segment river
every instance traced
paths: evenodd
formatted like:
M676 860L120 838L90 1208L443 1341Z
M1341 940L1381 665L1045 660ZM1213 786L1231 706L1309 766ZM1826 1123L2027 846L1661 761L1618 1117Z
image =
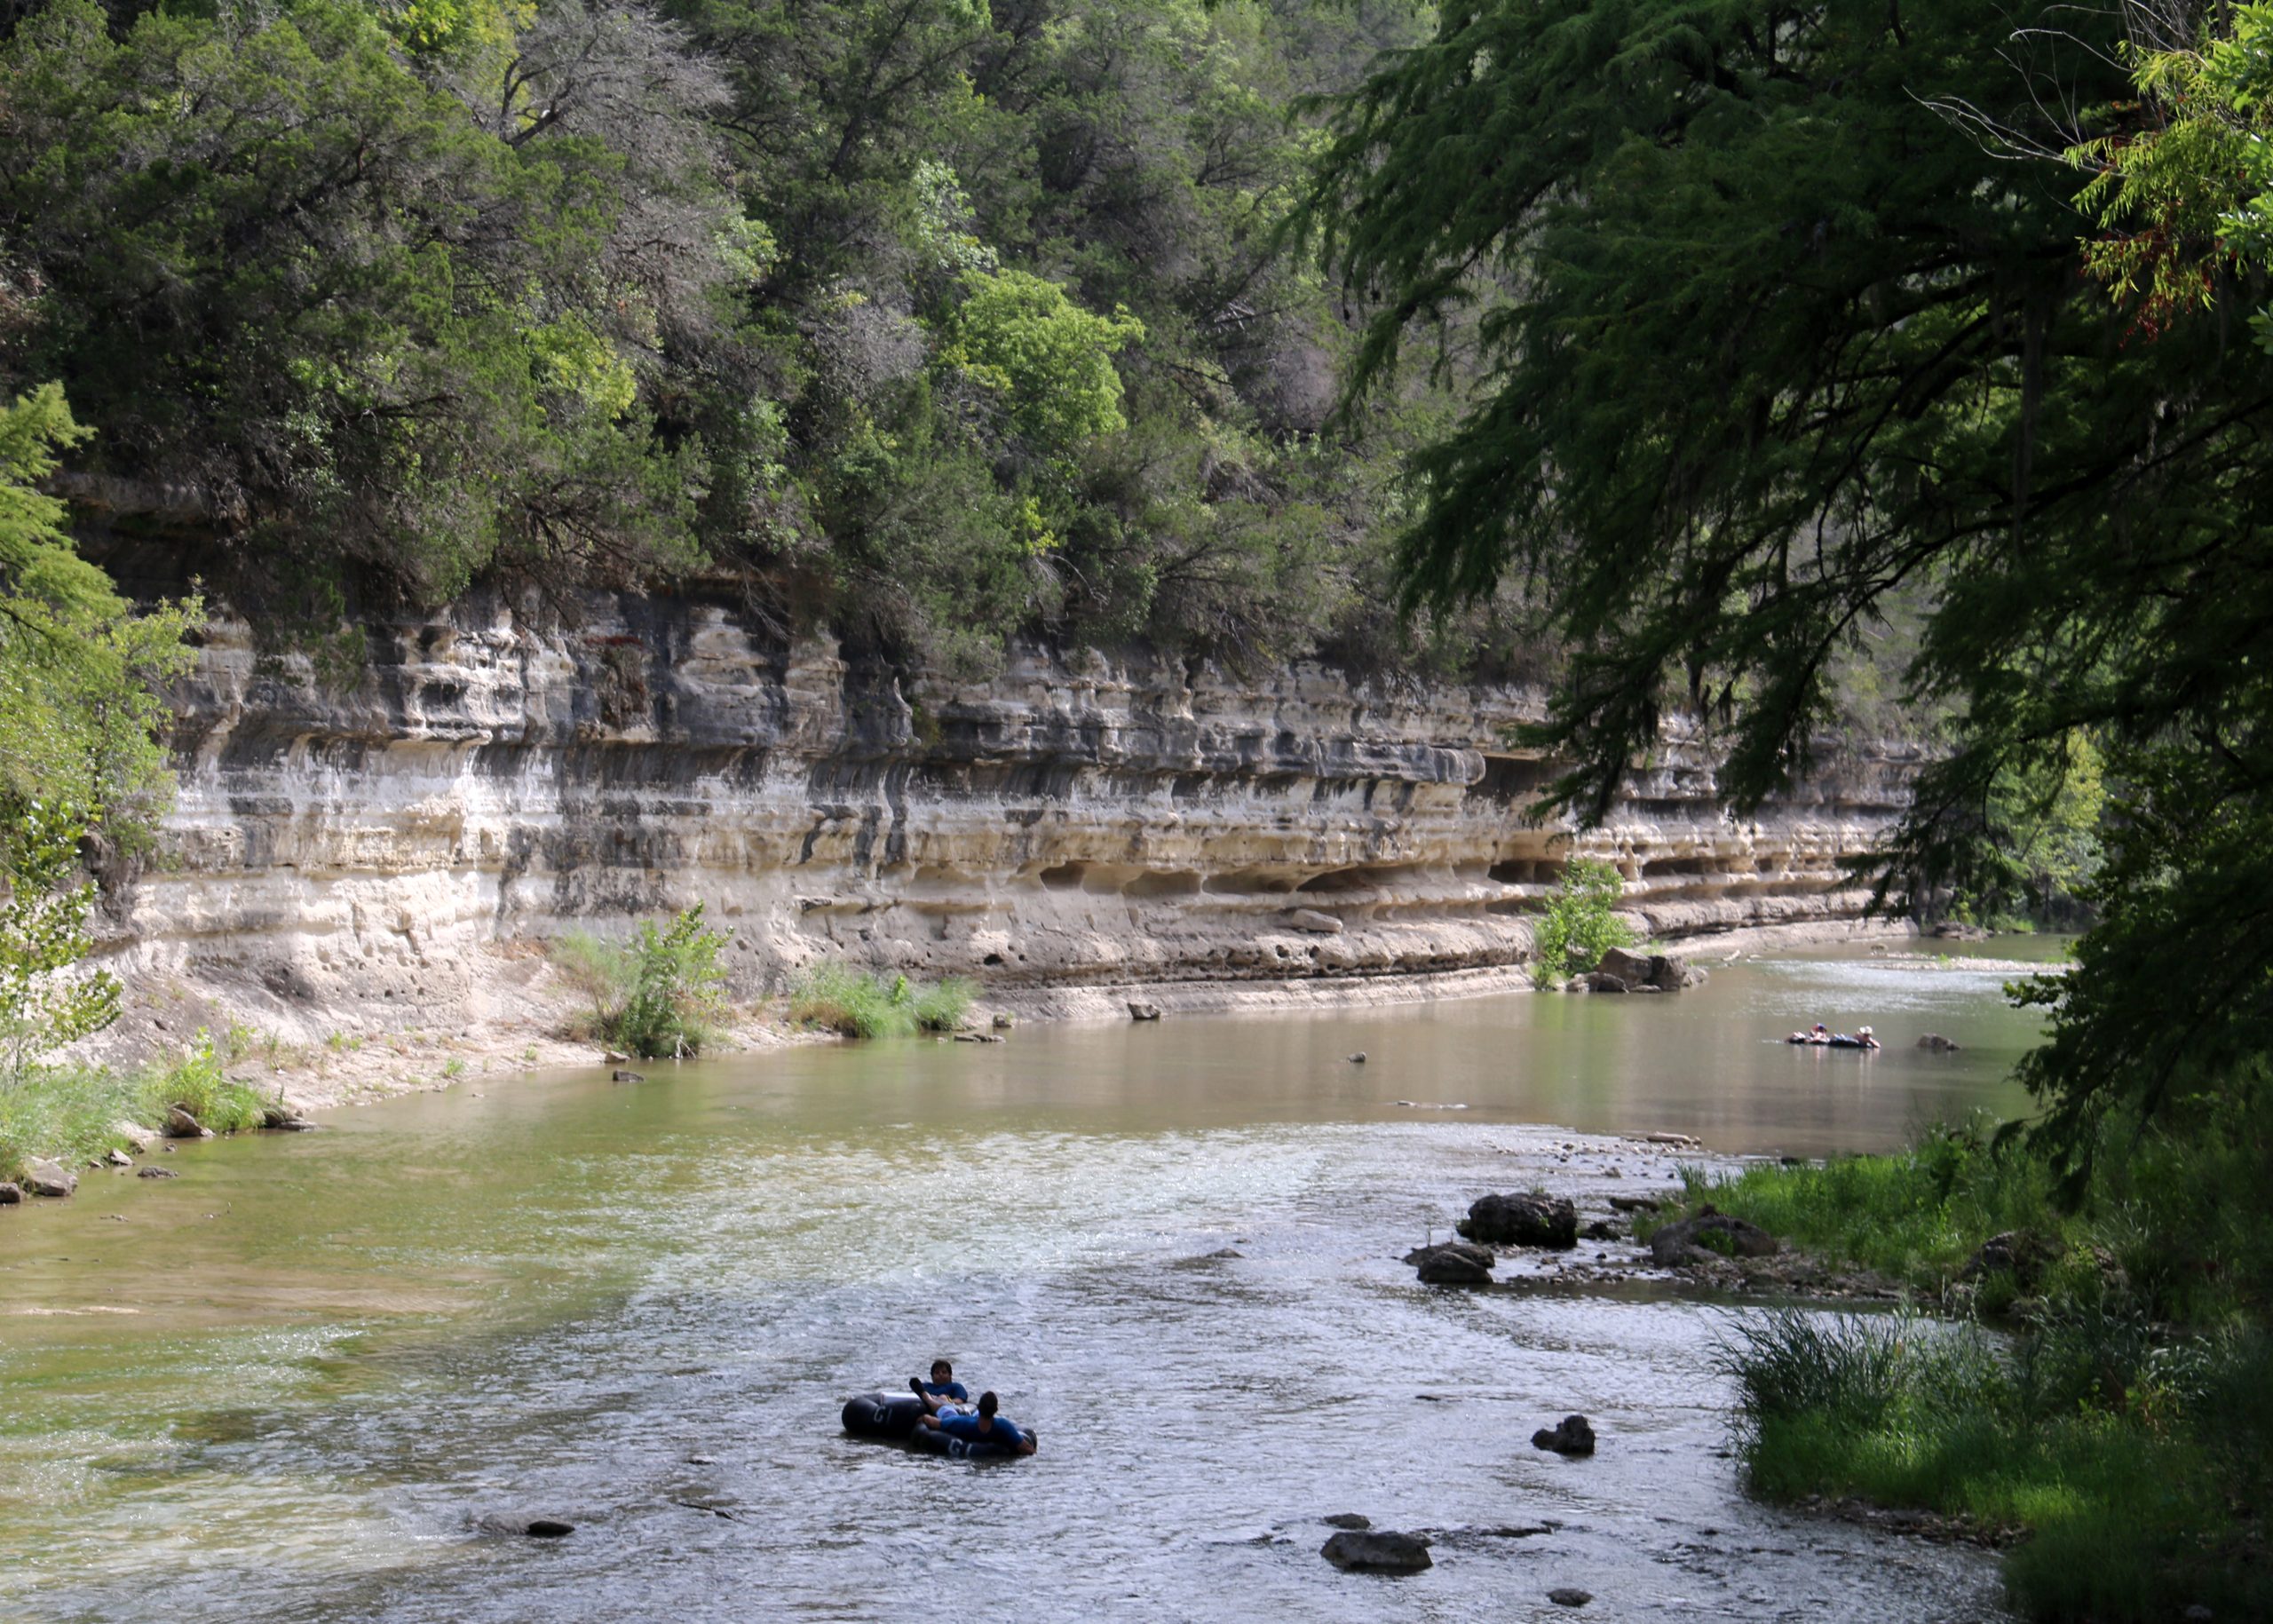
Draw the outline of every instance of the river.
M1609 1136L1679 1130L1723 1156L1885 1148L1926 1121L2025 1106L2004 1076L2035 1026L1999 1001L1997 970L1828 953L1744 962L1696 991L1653 999L1517 995L1374 1010L1020 1028L1005 1043L818 1046L650 1070L639 1086L587 1071L464 1079L450 1089L332 1113L322 1133L214 1141L158 1157L176 1180L89 1175L74 1201L0 1210L0 1615L42 1620L475 1620L1034 1618L1426 1620L1562 1616L1550 1587L1593 1591L1587 1618L1966 1620L2000 1617L1992 1558L1750 1504L1726 1455L1726 1386L1711 1360L1730 1309L1654 1283L1585 1287L1542 1278L1475 1294L1422 1288L1397 1257L1489 1189L1651 1190L1671 1180L1676 1157ZM848 1393L904 1382L940 1352L1043 1438L1034 1460L973 1466L843 1438L836 1413ZM1435 1569L1403 1580L1339 1573L1319 1558L1327 1514L1435 1533ZM1773 1040L1811 1019L1875 1026L1889 1049L1872 1057L1789 1049ZM1531 1449L1530 1431L1574 1410L1592 1417L1601 1452L1571 1462ZM578 1525L557 1542L479 1537L469 1520L487 1512L553 1515ZM1909 1047L1929 1029L1965 1045L1954 1055Z

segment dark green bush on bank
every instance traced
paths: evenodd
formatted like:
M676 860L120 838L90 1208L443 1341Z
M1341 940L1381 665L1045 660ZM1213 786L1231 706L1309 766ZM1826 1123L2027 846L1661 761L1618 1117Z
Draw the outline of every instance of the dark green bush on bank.
M590 1034L646 1059L697 1055L713 1038L723 1003L725 972L717 959L731 933L704 928L704 906L697 903L660 927L650 920L626 943L608 942L586 932L570 932L551 946L555 967L590 1002Z
M1822 1166L1759 1166L1717 1182L1691 1176L1687 1198L1746 1218L1829 1260L1881 1269L1967 1318L1955 1321L1780 1313L1740 1321L1724 1362L1739 1391L1738 1441L1749 1486L1775 1501L1822 1494L1928 1509L2017 1540L2006 1569L2014 1604L2031 1620L2166 1620L2198 1602L2220 1618L2273 1616L2273 1572L2261 1517L2273 1499L2273 1340L2263 1328L2273 1241L2260 1192L2273 1168L2263 1079L2253 1075L2161 1127L2107 1123L2090 1184L2065 1207L2041 1157L1968 1129L1936 1129L1899 1155L1840 1159ZM1974 1264L1985 1240L2003 1234L2012 1267Z

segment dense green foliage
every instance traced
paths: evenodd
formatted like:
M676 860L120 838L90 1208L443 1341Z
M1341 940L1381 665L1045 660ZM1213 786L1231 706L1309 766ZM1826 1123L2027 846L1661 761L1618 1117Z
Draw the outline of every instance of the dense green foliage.
M2231 1093L2227 1121L2189 1130L2110 1121L2083 1199L2063 1206L2044 1157L1974 1129L1936 1129L1905 1153L1801 1166L1756 1165L1722 1179L1689 1175L1685 1203L1740 1216L1829 1261L1889 1272L1968 1322L1956 1327L1794 1316L1750 1317L1738 1327L1730 1361L1742 1400L1740 1438L1751 1485L1773 1499L1848 1494L1965 1517L1984 1529L2027 1532L2008 1570L2016 1599L2031 1618L2145 1620L2168 1616L2174 1595L2253 1617L2273 1594L2258 1526L2234 1513L2273 1493L2273 1410L2267 1402L2273 1351L2263 1327L2273 1289L2273 1222L2261 1194L2273 1170L2273 1116L2261 1088ZM1991 1237L2002 1237L2002 1266L1968 1267ZM1975 1326L1992 1315L2011 1338L2000 1351Z
M1533 929L1533 978L1540 986L1548 985L1579 970L1592 970L1609 949L1632 945L1635 932L1614 912L1623 891L1623 878L1613 865L1596 860L1574 860L1565 867L1560 883Z
M972 983L954 978L935 985L918 984L901 975L889 980L826 961L812 968L795 981L788 998L791 1018L849 1037L867 1039L910 1035L918 1032L950 1032L962 1026L977 992Z
M90 438L51 382L0 406L0 832L12 827L33 799L75 820L112 844L132 846L170 801L171 780L154 734L167 713L155 688L186 665L183 637L198 611L194 601L136 614L99 569L78 558L64 528L65 505L39 487L58 468L59 456Z
M227 1068L242 1056L242 1031L217 1039L202 1030L178 1054L130 1071L70 1064L36 1067L19 1076L12 1086L0 1086L0 1180L20 1176L25 1163L36 1158L55 1158L69 1169L129 1143L128 1127L154 1130L162 1127L170 1106L182 1105L203 1126L223 1134L260 1126L269 1106L249 1085L227 1075Z
M2172 1345L2137 1320L2084 1311L2044 1321L2013 1358L2001 1357L1979 1332L1898 1319L1830 1319L1786 1311L1743 1320L1724 1360L1740 1391L1739 1446L1753 1490L1775 1501L1822 1493L1934 1510L1982 1531L2030 1535L2008 1557L2006 1580L2014 1603L2030 1619L2147 1624L2201 1604L2219 1617L2261 1617L2273 1602L2273 1575L2250 1557L2251 1506L2262 1504L2273 1449L2273 1349L2256 1333Z
M1259 656L1326 646L1374 659L1395 651L1380 522L1400 440L1436 408L1422 387L1370 414L1374 446L1320 441L1345 330L1332 289L1278 236L1313 134L1287 115L1298 96L1342 84L1414 24L1403 7L1263 0L669 0L608 7L594 0L315 0L153 8L138 0L18 0L0 23L0 386L59 379L99 436L69 489L113 523L194 540L218 589L313 638L375 595L439 603L477 577L568 588L731 572L781 624L816 615L860 640L979 661L1016 630L1146 636ZM1481 624L1445 647L1464 658Z
M698 903L677 914L663 927L646 920L630 941L615 944L583 932L571 932L552 945L552 958L560 973L591 1003L590 1034L642 1058L680 1058L698 1054L711 1039L723 1001L725 972L718 959L730 934L704 927L704 905Z
M1427 44L1390 59L1341 110L1308 211L1335 270L1378 300L1352 388L1384 384L1412 327L1456 319L1492 368L1475 402L1412 462L1422 502L1399 547L1411 603L1452 605L1515 584L1568 649L1568 669L1540 738L1576 764L1558 788L1566 805L1596 816L1677 710L1725 752L1722 787L1741 810L1804 773L1836 709L1832 677L1905 592L1923 608L1906 693L1945 717L1946 752L1928 767L1881 877L1894 902L2009 891L2013 855L2063 793L2087 740L2102 779L2103 859L2087 891L2100 917L2074 973L2035 991L2053 1028L2024 1073L2050 1107L2047 1129L2080 1163L2104 1109L2178 1110L2273 1043L2273 530L2272 399L2261 357L2202 313L2133 335L2135 311L2076 270L2098 222L2078 196L2093 184L2058 155L2093 131L2134 132L2143 117L2119 12L2017 13L1976 0L1889 8L1845 0L1793 13L1756 0L1469 0L1443 8ZM2084 130L2051 123L2046 107L2077 107Z

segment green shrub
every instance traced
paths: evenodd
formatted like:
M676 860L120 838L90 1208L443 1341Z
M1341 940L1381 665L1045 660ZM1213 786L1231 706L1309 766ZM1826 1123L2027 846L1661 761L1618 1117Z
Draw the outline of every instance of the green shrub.
M653 922L644 922L630 943L612 944L584 931L569 932L550 944L549 954L558 971L591 1004L588 1033L647 1059L696 1054L715 1037L715 1024L723 1003L724 970L717 958L731 933L703 928L704 906L697 903L659 929Z
M149 1124L162 1123L170 1108L178 1105L215 1133L228 1133L259 1126L265 1117L268 1103L250 1086L226 1076L226 1056L234 1050L234 1034L218 1043L202 1028L173 1062L144 1071L136 1081L137 1119Z
M614 1040L644 1058L698 1053L713 1034L713 1025L720 1006L725 973L717 960L728 934L702 928L703 906L699 903L677 915L667 928L659 931L653 922L645 923L627 951L630 994L610 1029Z
M1565 867L1558 891L1550 899L1533 932L1536 956L1531 971L1537 985L1548 986L1579 969L1591 969L1609 949L1632 945L1635 932L1613 912L1622 894L1623 879L1610 863L1577 859Z
M887 982L875 975L830 962L812 967L794 984L788 999L791 1017L801 1023L864 1039L908 1035L917 1031L953 1031L962 1025L978 990L972 983L954 978L933 986L920 986L902 974Z

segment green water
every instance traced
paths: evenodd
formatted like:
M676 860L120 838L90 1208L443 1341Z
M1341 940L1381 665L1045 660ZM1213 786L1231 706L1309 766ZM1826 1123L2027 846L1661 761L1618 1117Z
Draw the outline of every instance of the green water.
M1998 972L1852 956L1739 964L1697 992L1660 998L1503 997L1385 1010L1019 1029L1006 1044L800 1048L670 1068L624 1087L598 1071L498 1078L329 1115L325 1131L181 1147L174 1181L90 1175L78 1199L0 1214L0 1614L42 1619L514 1619L987 1616L1023 1595L1042 1616L1460 1618L1532 1608L1557 1583L1596 1590L1595 1617L1993 1617L1993 1575L1983 1558L1790 1519L1745 1502L1722 1453L1724 1397L1710 1358L1721 1310L1653 1287L1444 1293L1421 1288L1395 1257L1488 1188L1567 1187L1585 1204L1670 1181L1674 1155L1601 1136L1681 1130L1721 1153L1812 1153L1890 1145L1923 1120L2024 1105L2001 1077L2033 1028L1997 1000ZM844 1439L834 1418L845 1394L903 1380L941 1351L1046 1438L1034 1461L976 1469ZM1440 1531L1434 1571L1398 1585L1337 1573L1316 1557L1327 1512ZM1874 1057L1788 1049L1775 1039L1813 1019L1875 1026L1889 1047ZM477 1538L468 1519L496 1510L542 1510L580 1525L558 1545ZM1529 1430L1573 1408L1593 1416L1604 1447L1583 1463L1530 1451ZM1966 1045L1952 1056L1908 1047L1926 1029Z

